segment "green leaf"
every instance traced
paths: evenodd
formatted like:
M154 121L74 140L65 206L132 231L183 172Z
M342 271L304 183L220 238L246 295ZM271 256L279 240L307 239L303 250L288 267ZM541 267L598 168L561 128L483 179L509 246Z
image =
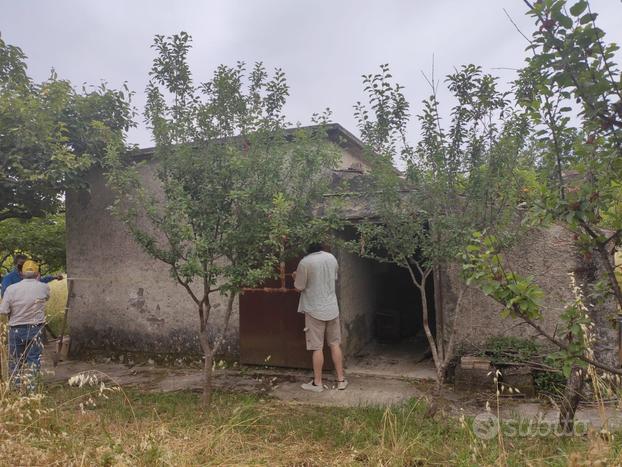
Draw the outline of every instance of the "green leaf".
M578 16L584 12L588 6L588 2L584 0L581 0L576 3L569 9L570 13L574 16Z
M560 25L567 29L571 29L573 24L572 19L566 15L560 14L558 18Z
M584 25L591 22L595 20L597 16L597 13L589 13L581 17L580 22L581 25Z
M497 288L492 284L488 283L481 286L481 290L487 295L491 295L494 291Z

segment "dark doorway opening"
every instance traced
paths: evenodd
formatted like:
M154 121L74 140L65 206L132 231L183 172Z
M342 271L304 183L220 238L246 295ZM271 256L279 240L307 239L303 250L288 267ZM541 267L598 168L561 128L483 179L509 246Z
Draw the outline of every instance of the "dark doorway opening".
M408 269L389 263L361 259L350 262L349 266L358 269L351 273L364 275L367 279L359 281L366 286L359 287L357 303L367 302L371 305L367 310L369 324L367 328L357 327L356 331L359 335L350 334L349 339L359 344L351 351L348 366L351 370L380 374L402 375L417 377L422 367L432 366L430 347L424 331L421 295L419 289L413 282ZM428 306L428 319L431 332L435 337L436 331L436 318L433 276L427 278L426 295ZM420 280L418 272L416 278Z
M420 290L415 286L407 269L391 264L378 263L376 270L378 289L376 296L376 311L374 319L374 336L377 341L384 344L394 344L406 340L411 340L423 334L423 317ZM427 282L426 298L428 299L430 329L435 333L434 290L433 282L430 277Z

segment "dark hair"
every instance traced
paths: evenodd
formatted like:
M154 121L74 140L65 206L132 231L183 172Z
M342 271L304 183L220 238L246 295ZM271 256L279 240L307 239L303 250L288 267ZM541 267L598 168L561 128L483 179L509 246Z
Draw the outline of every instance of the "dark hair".
M312 243L308 246L307 250L307 254L315 253L321 251L322 251L322 244L320 243Z
M25 255L23 254L18 254L14 256L14 263L17 267L18 271L22 272L21 271L22 265L18 265L17 263L21 260L26 260L29 258Z

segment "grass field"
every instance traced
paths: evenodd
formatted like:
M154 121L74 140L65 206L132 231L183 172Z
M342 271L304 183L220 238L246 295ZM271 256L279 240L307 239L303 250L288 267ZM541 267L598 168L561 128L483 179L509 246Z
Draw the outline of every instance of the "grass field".
M60 281L55 280L49 283L51 291L51 295L46 307L46 317L49 325L55 334L59 334L62 326L63 315L67 300L67 279Z
M45 397L19 400L5 394L0 400L0 460L3 465L278 465L301 466L351 465L620 465L620 441L606 441L597 436L570 438L541 437L504 439L501 449L498 440L483 442L475 437L468 422L429 414L423 402L414 400L399 409L314 407L282 402L258 396L218 392L212 407L207 410L201 408L198 395L190 392L155 394L103 389L96 385L90 390L61 387L51 387Z
M280 401L257 395L217 392L212 407L206 410L201 407L198 394L191 392L149 394L98 383L88 388L50 387L36 397L19 397L0 388L0 465L99 465L103 466L228 465L315 466L338 465L408 466L423 465L534 465L622 465L622 433L606 436L595 433L577 437L533 436L504 437L483 441L474 436L471 420L452 418L429 411L425 402L414 400L403 406L389 409L378 407L341 408L308 406ZM60 330L67 292L66 281L50 283L52 294L47 310L48 320L56 333Z

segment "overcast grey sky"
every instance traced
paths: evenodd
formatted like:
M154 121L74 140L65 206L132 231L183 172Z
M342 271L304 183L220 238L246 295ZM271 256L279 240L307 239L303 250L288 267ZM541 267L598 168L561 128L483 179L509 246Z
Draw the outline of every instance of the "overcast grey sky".
M239 59L248 62L263 61L268 68L281 67L286 73L291 88L287 111L289 121L308 124L312 113L331 107L334 120L356 134L352 105L362 97L361 74L376 72L380 63L390 63L395 79L403 85L415 113L420 109L420 101L430 93L420 71L430 72L434 53L437 78L443 76L462 64L474 63L497 75L506 83L514 77L507 68L519 68L524 60L526 43L505 16L504 7L526 35L530 35L534 27L521 0L202 0L109 0L103 1L69 0L0 0L0 31L5 41L21 47L27 55L31 75L38 80L46 79L52 66L62 78L70 79L75 85L96 84L103 80L116 88L125 81L136 92L135 103L142 112L144 90L153 55L150 45L155 34L173 34L183 30L194 36L190 59L195 82L207 80L218 63L233 64ZM622 43L622 3L618 0L591 0L593 10L600 13L599 24L611 42ZM145 147L151 145L149 131L142 125L130 134L130 141Z

